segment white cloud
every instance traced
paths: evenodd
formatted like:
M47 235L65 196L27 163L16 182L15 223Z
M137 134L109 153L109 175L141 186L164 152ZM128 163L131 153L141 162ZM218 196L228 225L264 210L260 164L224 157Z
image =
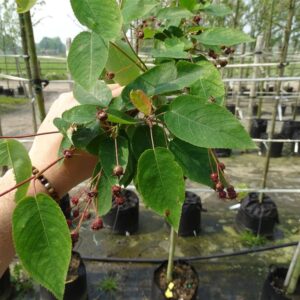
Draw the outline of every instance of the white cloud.
M60 37L64 44L68 37L74 38L80 31L85 29L79 24L74 15L69 0L46 0L44 5L40 6L39 4L34 11L34 21L41 20L38 24L34 26L34 30L36 42L38 42L44 37Z

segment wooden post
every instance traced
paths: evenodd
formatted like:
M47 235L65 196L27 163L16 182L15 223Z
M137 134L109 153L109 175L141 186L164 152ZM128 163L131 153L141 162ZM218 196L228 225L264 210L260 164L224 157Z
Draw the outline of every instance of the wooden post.
M25 26L24 14L19 14L19 19L21 36L22 46L24 58L26 73L27 79L29 80L28 85L28 91L29 97L33 100L31 101L32 117L33 129L36 134L37 130L37 127L36 112L35 108L34 97L32 79L32 75L30 65L28 49Z
M285 29L283 46L280 57L280 63L279 68L278 77L283 77L284 73L286 60L287 58L289 41L290 39L292 25L295 12L295 4L296 0L289 0L289 10L288 17ZM278 105L280 100L281 92L281 88L282 82L277 80L276 89L276 99L274 104L272 116L272 120L270 134L270 139L272 139L274 135L276 122L277 110ZM268 146L267 152L264 171L262 185L263 190L266 186L267 181L267 177L269 169L271 149L271 145ZM260 198L262 201L263 194L261 194Z
M256 98L257 94L257 84L255 81L251 84L250 91L250 99L248 109L249 122L248 125L248 130L250 133L250 129L252 124L252 112L254 100ZM264 39L262 35L260 35L259 37L258 35L256 42L254 60L254 64L258 64L262 55L262 52L264 43ZM259 69L258 67L253 67L253 76L252 76L254 79L257 78Z
M24 14L24 22L26 34L27 43L31 69L32 73L33 81L33 86L38 107L39 111L39 115L40 121L43 121L46 115L45 105L44 101L43 90L40 73L39 65L36 50L33 30L32 25L30 11L25 13Z

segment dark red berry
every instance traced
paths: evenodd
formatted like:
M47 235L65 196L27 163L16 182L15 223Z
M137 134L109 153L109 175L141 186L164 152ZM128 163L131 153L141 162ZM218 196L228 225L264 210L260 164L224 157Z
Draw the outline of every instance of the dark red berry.
M84 214L84 218L85 220L89 220L91 216L92 215L88 212L85 212Z
M119 205L123 205L125 201L124 197L120 196L116 196L115 199L116 204Z
M225 67L228 63L228 61L226 60L220 60L219 63L221 67Z
M230 185L228 185L226 189L228 190L226 191L230 193L231 192L235 192L234 186Z
M201 22L201 17L199 15L195 15L197 16L194 16L193 21L197 24L199 24L200 20Z
M210 176L210 177L213 182L217 182L218 180L218 174L216 173L212 173Z
M219 198L221 199L225 199L226 197L226 193L223 189L222 191L219 191Z
M219 192L224 190L224 188L223 184L219 181L216 185L216 190L219 191Z
M73 155L72 151L70 150L64 150L63 152L64 158L68 159L72 157Z
M221 49L224 50L226 49L226 46L222 45L224 46L221 46Z
M73 217L76 218L79 216L79 210L77 209L75 210L73 210Z
M230 191L232 192L227 192L228 198L231 199L235 199L237 197L237 193L234 191Z
M115 73L113 72L107 72L105 76L107 80L111 80L114 79L115 75Z
M79 238L79 233L77 231L73 231L72 233L71 231L71 238L73 246L78 240Z
M77 197L72 197L71 199L71 203L75 206L77 206L79 202L79 198Z
M218 56L215 52L214 50L209 50L208 55L214 59L216 59Z
M67 218L67 223L70 228L72 225L72 220L68 219Z
M121 186L115 185L113 186L112 187L112 192L114 195L118 195L121 191L122 190Z
M165 216L168 217L170 216L170 210L166 210L165 212Z
M99 121L106 121L108 118L108 113L107 115L106 111L102 110L100 110L98 111L96 116Z
M97 217L93 222L91 225L91 229L94 230L99 230L103 228L103 222L101 218L99 217Z
M144 32L143 31L139 31L137 32L137 36L139 39L143 39L144 37Z
M218 163L218 168L223 171L224 169L225 171L225 164L221 162Z
M227 47L229 48L227 48L224 50L224 54L228 55L231 54L231 48Z
M124 170L122 166L118 165L116 166L115 166L113 170L113 174L114 176L118 176L118 177L123 175L124 174Z
M98 193L94 191L89 191L91 192L87 192L89 193L87 194L89 198L95 198L96 197Z
M145 26L147 24L147 20L143 20L142 22Z

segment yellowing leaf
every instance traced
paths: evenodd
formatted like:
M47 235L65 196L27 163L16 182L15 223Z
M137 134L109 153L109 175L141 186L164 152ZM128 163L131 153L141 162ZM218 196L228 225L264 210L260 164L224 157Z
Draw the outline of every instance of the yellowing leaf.
M143 113L147 116L151 114L152 110L152 103L149 97L141 90L132 90L130 93L130 98L133 104L139 111Z

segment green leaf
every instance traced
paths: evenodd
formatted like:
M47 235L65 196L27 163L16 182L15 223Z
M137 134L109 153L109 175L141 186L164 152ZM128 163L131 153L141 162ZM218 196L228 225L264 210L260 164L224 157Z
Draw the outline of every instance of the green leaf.
M152 102L150 98L141 90L134 90L136 91L131 91L130 96L131 101L136 108L141 112L147 116L148 116L151 114L152 110Z
M171 141L169 147L171 151L174 155L176 160L183 170L185 175L190 179L194 181L208 186L212 186L210 178L211 170L208 153L208 149L204 148L197 147L175 138L175 139Z
M122 4L122 12L123 16L124 24L128 24L135 20L143 18L146 15L155 7L160 4L158 3L160 2L153 0L124 0Z
M95 121L88 124L82 125L78 125L76 129L73 133L72 135L72 139L73 145L77 148L85 149L88 144L95 138L99 136L104 133L98 121Z
M98 105L102 107L107 107L110 103L112 98L112 94L110 89L109 88L104 82L98 81L97 81L95 85L87 90L78 84L76 83L73 91L75 99L81 104L91 104Z
M0 139L0 166L7 166L12 168L14 172L16 183L19 183L31 177L32 171L31 161L27 152L26 148L19 142L15 140L9 139ZM29 183L26 183L18 188L15 195L15 200L18 201L22 199L26 194L28 189Z
M179 0L179 4L180 6L185 8L191 11L193 11L193 10L195 7L197 3L197 1L195 0Z
M138 121L125 113L117 110L111 109L110 109L107 111L108 115L108 121L112 122L113 123L124 124L128 125L132 124L136 124Z
M209 100L212 96L216 101L218 104L223 104L225 94L225 90L223 81L220 73L212 63L207 61L202 61L197 64L203 68L203 72L199 79L191 86L190 93L199 97L203 99Z
M48 289L59 299L63 299L66 278L71 256L71 240L69 230L64 216L60 208L54 200L45 194L39 194L35 197L26 197L17 204L13 214L13 238L17 254L23 266L33 279Z
M122 25L122 17L120 9L117 3L117 1L113 0L71 0L71 4L75 15L81 24L85 25L94 32L100 35L103 39L107 40L111 40L117 38L120 33Z
M114 81L119 83L121 85L126 85L138 77L142 73L140 68L137 66L141 64L140 63L132 50L126 42L119 40L109 44L109 55L106 66L107 70L114 73L115 75Z
M146 126L140 126L136 127L134 131L132 136L131 141L132 150L136 159L138 160L141 155L144 151L148 149L152 149L152 146L150 132L149 126L144 125ZM166 147L166 143L163 129L160 127L156 125L152 126L153 138L155 147Z
M182 205L184 200L184 193L185 191L182 168L175 162L174 157L168 149L164 148L156 148L145 151L140 158L138 162L138 172L137 174L139 191L143 198L145 204L161 216L165 216L167 220L176 231L178 230L181 214Z
M69 149L73 144L71 136L72 135L71 124L61 118L55 118L53 121L53 123L58 129L63 136L63 138L59 148L58 154L61 155L62 155L64 150L67 149Z
M176 19L189 18L193 17L193 14L188 10L184 8L180 7L168 7L160 9L157 14L157 19L163 20L168 19L166 20L174 19L172 20Z
M97 198L97 209L100 216L103 216L109 212L112 206L112 184L110 179L106 175L103 171L102 167L100 163L98 163L95 168L93 174L92 178L96 178L93 183L95 186L97 183L97 189L98 193ZM97 175L98 175L101 174L101 176L99 180L97 179Z
M16 0L17 6L17 12L20 13L24 13L28 11L36 4L37 0Z
M124 185L126 187L130 184L136 174L137 168L137 161L136 161L131 149L129 147L129 153L127 166L125 172L120 181L120 185Z
M222 4L207 4L209 5L205 5L201 10L202 11L208 15L219 17L223 17L225 16L233 13L231 9L227 6Z
M203 75L203 67L199 66L195 64L183 61L179 61L175 66L175 62L170 62L159 65L151 69L140 76L130 84L126 86L122 93L122 97L125 102L129 103L130 99L129 96L131 91L140 89L144 91L149 97L169 92L177 91L190 86L199 79L199 77Z
M168 128L176 137L193 145L206 148L238 148L240 149L257 148L244 128L234 116L225 108L215 104L204 103L195 97L186 95L176 98L171 105L170 109L165 115L165 121Z
M102 137L99 140L99 158L105 174L111 180L112 184L117 183L117 177L112 177L114 168L117 164L116 160L116 156L115 143L113 138L107 137ZM123 168L125 171L128 161L129 151L128 147L128 143L127 139L121 136L118 136L117 139L118 158L118 162Z
M108 56L108 46L106 42L100 36L95 33L85 32L78 34L72 43L69 53L68 58L68 65L73 79L85 89L89 91L96 83L99 77L105 66Z
M215 27L217 28L212 28L205 31L199 35L193 37L195 38L201 43L205 45L220 46L231 46L243 43L249 42L253 42L254 40L249 36L241 31L236 29L226 28L221 27L219 28Z
M96 120L96 115L99 108L99 106L97 105L85 104L86 105L82 105L76 106L67 111L63 113L62 117L65 121L70 123L73 124L85 124Z

